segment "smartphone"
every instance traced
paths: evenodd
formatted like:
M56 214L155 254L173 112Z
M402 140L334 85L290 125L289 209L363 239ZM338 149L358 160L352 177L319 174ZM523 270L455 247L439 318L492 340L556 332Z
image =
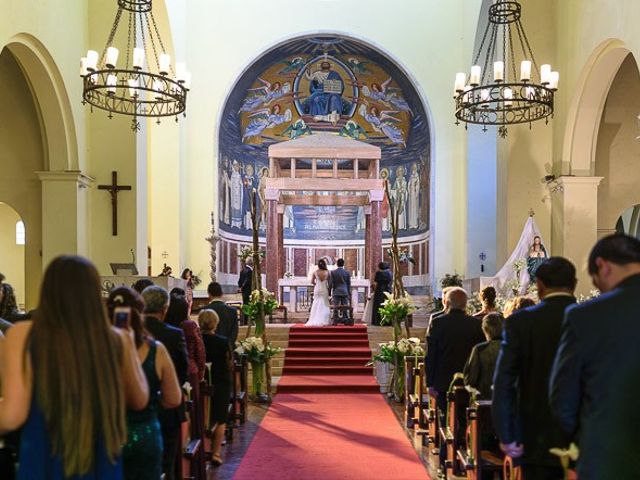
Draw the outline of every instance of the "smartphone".
M119 306L114 308L114 323L116 327L124 329L128 329L130 326L130 321L131 311L130 307Z

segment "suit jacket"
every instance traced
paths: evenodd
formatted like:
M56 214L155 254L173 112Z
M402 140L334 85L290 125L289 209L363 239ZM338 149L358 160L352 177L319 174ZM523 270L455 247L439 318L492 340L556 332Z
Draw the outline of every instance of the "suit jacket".
M145 316L145 328L154 338L165 346L172 360L180 385L182 385L187 381L188 375L188 358L185 339L182 329L177 328L160 321L154 317ZM179 426L182 420L182 406L175 409L165 410L161 410L159 414L159 420L163 427Z
M495 373L492 412L494 423L498 436L503 443L510 443L516 441L524 445L524 454L520 461L524 464L554 466L560 466L558 458L548 453L550 447L567 447L568 439L552 415L547 396L550 373L560 338L564 311L576 301L573 296L563 295L543 299L538 305L518 311L506 319L502 344Z
M447 391L455 373L462 372L466 362L474 346L484 340L480 321L466 314L461 310L451 310L450 312L433 319L427 334L427 347L426 360L427 386L435 388L440 394Z
M219 322L216 332L216 334L227 338L229 345L234 349L238 334L238 318L237 309L228 306L221 300L214 300L204 308L213 310L218 314Z
M473 348L471 353L464 368L464 378L465 384L472 387L480 392L480 398L484 400L490 400L492 396L492 390L493 378L501 341L498 339L480 343Z
M351 290L350 275L343 267L339 267L331 272L329 278L329 287L331 291L331 295L340 297L349 296Z
M580 480L601 479L640 479L640 458L634 452L639 441L640 411L637 404L640 397L640 351L635 341L640 337L640 275L634 275L621 282L615 289L591 301L571 307L567 310L562 330L562 334L551 377L550 390L551 407L565 431L577 437L580 453L577 468Z
M238 282L238 286L241 290L244 299L246 299L251 295L252 291L252 280L253 270L251 267L245 266L240 273Z

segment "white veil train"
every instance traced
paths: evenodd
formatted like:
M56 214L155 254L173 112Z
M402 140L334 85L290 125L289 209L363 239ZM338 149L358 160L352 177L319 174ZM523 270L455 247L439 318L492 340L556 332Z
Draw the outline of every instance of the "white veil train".
M525 261L525 265L520 272L520 295L525 294L530 281L530 277L526 267L526 262L530 248L533 243L535 236L539 236L544 246L544 240L541 235L540 231L532 215L530 215L526 222L520 238L510 257L499 271L492 277L480 277L480 284L481 288L491 285L495 287L497 292L505 296L511 296L509 289L509 282L517 279L513 266L515 262L521 259Z

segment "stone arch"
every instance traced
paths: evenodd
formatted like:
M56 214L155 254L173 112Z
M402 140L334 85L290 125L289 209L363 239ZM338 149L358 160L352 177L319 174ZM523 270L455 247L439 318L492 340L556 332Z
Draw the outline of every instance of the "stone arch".
M589 57L578 81L575 94L571 102L568 114L563 147L563 163L568 165L570 174L580 176L594 176L595 167L596 149L601 118L611 85L622 63L631 52L629 48L621 41L617 39L609 39L599 45Z
M75 125L67 91L62 77L53 58L44 45L35 37L24 32L15 36L7 43L6 48L14 55L29 82L32 93L36 101L39 111L45 148L45 169L52 171L67 171L80 170Z

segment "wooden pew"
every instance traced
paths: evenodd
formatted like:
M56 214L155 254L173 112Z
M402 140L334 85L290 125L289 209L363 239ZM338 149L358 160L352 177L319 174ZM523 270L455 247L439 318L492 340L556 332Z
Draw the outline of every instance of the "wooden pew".
M438 424L438 417L437 412L436 399L429 396L426 384L426 367L423 361L418 364L418 378L416 382L418 392L414 394L417 400L419 400L417 407L417 417L418 427L416 434L422 436L422 444L425 448L432 444L436 449L439 445Z
M482 480L484 471L499 472L505 469L509 470L509 476L502 476L506 480L517 480L520 470L515 471L508 468L512 465L510 458L504 456L495 443L487 445L487 432L493 431L491 412L491 400L477 400L472 402L467 411L467 433L465 447L458 450L457 455L459 461L462 466L468 480Z
M181 467L180 478L187 480L204 480L206 472L205 457L205 445L203 435L204 425L199 414L201 395L200 398L195 398L185 401L185 408L187 417L186 426L186 437L183 437L182 446L182 457L178 463Z
M405 365L405 395L404 399L405 405L405 424L407 429L413 429L419 422L419 410L422 403L422 391L421 386L423 379L421 375L421 369L418 357L404 357Z
M466 428L466 413L470 400L470 392L465 388L463 379L461 374L456 374L447 394L447 409L446 424L440 426L439 430L440 442L440 448L446 448L445 473L446 479L453 475L460 475L461 468L458 459L457 452L464 443Z
M228 428L234 429L238 420L241 425L246 422L248 406L248 357L245 355L240 355L234 354L234 360L232 386L231 411L230 411Z

